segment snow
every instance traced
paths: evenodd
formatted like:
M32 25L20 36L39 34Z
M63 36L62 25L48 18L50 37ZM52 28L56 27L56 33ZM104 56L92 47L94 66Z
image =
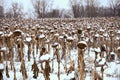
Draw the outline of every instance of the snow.
M59 36L60 40L61 39L65 38L63 36Z
M68 73L67 79L71 80L69 79L73 78L74 78L74 76L75 72L73 70L69 75Z
M104 80L120 80L120 77L119 79L115 77L105 77Z
M104 76L104 80L116 80L117 73L120 73L119 70L120 64L116 64L115 62L111 62L106 64L109 66L105 69L104 74L105 78ZM25 62L26 68L28 76L28 79L27 80L44 80L44 77L42 73L39 73L39 77L38 75L37 79L34 79L33 76L33 71L31 69L31 65L33 64L33 60L34 61L32 57L31 58L30 62L29 63L26 59ZM76 73L73 71L67 75L65 72L63 64L64 64L64 63L63 59L60 64L60 80L69 80L75 76L74 74ZM93 68L94 57L94 55L95 57L94 52L91 51L95 49L91 48L90 49L90 53L89 57L86 53L85 55L86 59L85 57L85 61L87 61L89 62L86 62L86 66L88 70L92 69L91 70L93 69L90 68ZM58 64L56 58L54 61L53 59L54 65L54 69L53 73L50 73L50 80L58 80L57 74L58 72ZM23 80L22 75L22 73L20 71L20 67L21 63L19 62L15 62L16 74L17 80ZM40 59L39 58L39 56L37 56L39 54L34 54L36 55L36 60L46 60L52 59L52 56L51 56L53 52L52 50L53 50L51 46L50 54L48 53L41 56ZM77 56L78 51L75 49L73 50L71 50L72 55L71 53L72 59L76 62L74 63L77 64ZM14 74L13 71L10 70L9 72L10 76L10 78L7 78L4 71L3 75L5 80L13 80L14 76L13 78ZM87 75L85 79L86 80L90 80L91 76L87 74L85 75ZM105 60L106 61L104 57L99 63L100 64L104 64ZM115 77L111 77L111 78L107 76L108 74L112 76L113 74L114 76ZM100 68L97 68L98 71L100 71ZM38 66L42 65L38 63ZM52 65L50 62L50 66L52 67ZM71 65L67 64L68 67ZM77 66L76 64L75 67L76 69L77 67ZM53 44L58 44L57 42ZM8 66L10 64L9 62ZM26 48L28 47L24 47ZM28 49L24 49L26 50ZM69 60L68 61L69 63Z
M60 43L56 42L52 45L56 46Z
M95 51L99 53L101 52L101 51L100 47L96 47L98 48L94 48L94 52Z
M115 37L117 38L115 39L119 41L120 38L119 37Z
M120 35L120 31L119 29L117 33L119 33Z
M27 37L26 40L26 41L30 42L32 40L31 37Z
M49 60L51 56L49 54L45 54L46 55L42 55L40 58L40 60Z
M67 36L67 40L73 40L73 37L69 36L68 38Z
M53 72L51 70L50 75L50 80L58 80L58 65L57 56L53 54L57 45L59 49L60 59L60 80L70 80L70 79L75 77L78 72L79 75L78 68L78 48L70 46L71 50L68 51L69 48L68 47L69 45L66 46L66 54L72 53L71 54L71 56L67 55L65 58L61 59L61 57L63 53L61 48L61 44L62 45L64 44L62 43L51 41L49 40L52 40L52 36L51 34L50 39L47 39L46 43L49 42L50 42L50 50L49 52L45 52L40 58L40 55L41 47L43 47L43 45L40 44L39 46L38 53L36 53L36 44L32 45L31 49L32 48L35 48L30 50L32 50L30 56L30 61L28 61L28 55L27 53L28 49L28 45L25 44L24 51L24 53L25 65L28 77L27 80L41 80L45 80L44 77L43 73L40 73L43 71L40 66L41 66L41 63L38 62L41 60L49 60L50 66L50 67L54 69ZM107 61L106 56L102 57L100 55L101 50L99 46L95 48L94 49L93 46L88 49L82 50L85 54L84 55L85 66L86 74L85 80L91 80L91 75L93 75L89 72L92 72L95 66L94 62L95 58L95 52L98 52L97 58L96 62L97 61L99 65L104 65L105 63L104 70L104 79L102 80L120 80L120 63L115 60L110 62ZM21 62L17 61L16 58L17 58L16 56L18 52L17 52L18 50L13 49L15 54L13 55L15 56L14 61L15 61L14 64L16 70L16 74L17 80L23 80L23 77L21 71L20 73L20 68ZM72 45L76 45L78 40L77 36L76 35L71 37L72 36L68 36L67 32L63 31L63 33L59 35L59 34L60 33L56 33L53 35L61 39L61 41L64 36L59 36L63 34L67 36L67 39L71 40L75 40L75 44ZM34 79L33 76L34 75L32 70L31 69L33 63L35 58L38 67L40 71L38 75L37 79ZM6 70L4 70L3 74L4 80L13 80L14 76L14 74L13 70L10 69L10 62L8 59L8 67L10 78L7 78L6 75ZM85 41L80 41L79 44L83 44L87 46L86 40L88 42L90 39L92 43L92 39L91 36L86 37L85 34L82 34L82 38L83 36ZM64 67L66 64L67 70L69 69L71 65L71 61L74 61L74 69L76 70L71 71L67 76L67 73L65 71L65 67ZM47 30L38 30L42 32L44 32L41 34L40 32L39 38L45 38L49 37L45 34L44 33L47 33ZM68 26L70 27L63 27L63 29L67 31L68 30L78 30L75 28L69 28L72 26L66 25L68 24L64 23L65 25L62 26ZM1 62L0 67L0 69L4 69L4 64L6 67L6 59L3 64ZM101 75L101 67L96 67L97 72ZM9 48L5 47L8 45L3 45L1 49L2 50L6 50ZM32 40L29 34L26 39L26 41L30 41ZM107 33L105 31L105 35L101 37L109 37ZM52 30L52 27L50 32L57 32L56 30ZM94 36L99 37L102 35L97 34ZM43 68L45 68L45 62L43 62ZM111 54L116 54L115 52L111 52ZM37 35L33 34L33 38L34 37ZM120 50L120 47L118 47L117 50ZM13 33L11 32L8 34L10 35ZM86 27L88 28L92 27L90 26ZM100 31L104 32L103 31L102 28ZM109 49L108 46L110 45L107 45L108 50ZM33 50L34 52L34 58L33 55ZM14 46L12 47L16 48L16 44L15 47ZM41 27L44 29L44 26ZM46 47L47 47L47 43L45 46ZM55 47L51 46L54 45ZM86 32L84 31L83 31L84 33ZM103 53L106 54L106 52ZM40 25L35 25L38 26ZM66 58L66 63L65 61ZM1 35L1 31L0 33ZM57 26L57 23L56 24ZM47 26L46 27L47 29ZM70 57L72 58L69 58Z
M116 54L113 52L109 53L112 54Z
M13 32L21 32L23 35L23 32L19 29L17 29Z
M101 58L103 59L97 64L101 65L104 65L106 61L105 58Z
M106 33L104 34L102 35L106 37L109 35Z
M99 30L102 32L104 32L104 30L102 29Z
M87 25L87 29L90 29L91 28L90 24L88 27Z
M11 32L7 35L10 36L14 33L12 32Z
M58 37L60 35L57 33L53 35L57 36L55 37Z
M46 43L49 43L51 41L48 39L47 38Z
M99 37L99 34L96 34L95 37Z
M38 37L41 38L45 38L45 36L46 35L42 34Z
M119 47L116 49L120 51L120 47Z
M0 31L0 35L4 34L4 32Z
M107 65L109 66L105 71L106 75L107 74L113 75L115 73L116 67L116 63L115 62L111 62Z
M40 30L40 32L45 32L42 30Z
M1 50L6 51L7 49L8 48L5 47L1 48Z
M0 70L4 69L4 66L1 62L0 65Z
M83 44L87 46L87 43L85 41L81 41L77 44Z
M55 32L55 30L51 30L50 32L53 33L51 32Z

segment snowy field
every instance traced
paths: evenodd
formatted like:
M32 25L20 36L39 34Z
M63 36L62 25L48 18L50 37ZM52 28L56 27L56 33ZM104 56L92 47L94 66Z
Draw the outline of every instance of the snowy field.
M85 69L85 74L84 76L85 80L93 80L95 76L94 71L96 71L99 76L103 78L104 79L97 79L100 80L120 80L120 60L117 53L116 49L120 50L119 49L120 43L117 43L117 40L120 40L119 34L120 34L120 27L114 29L115 33L119 33L118 34L114 35L113 42L108 32L106 27L107 24L103 24L106 25L102 27L100 27L100 23L102 24L102 22L96 22L93 18L93 23L89 23L89 19L86 19L86 21L79 22L81 21L79 20L75 23L71 21L71 22L66 21L66 20L60 23L58 19L54 20L51 19L53 27L49 27L50 23L49 20L44 20L46 21L42 24L37 24L41 21L40 20L33 23L32 24L30 20L23 22L24 23L26 23L23 28L13 28L9 29L9 27L4 33L1 29L0 34L0 38L2 41L0 42L1 46L0 45L1 60L4 61L0 63L0 70L3 69L3 80L45 80L45 74L47 74L50 76L46 76L51 80L80 80L79 77L80 76L79 71L78 58L79 60L79 46L77 45L80 41L81 43L86 45L84 49L80 49L83 53L83 59L85 64L84 71ZM35 62L36 62L38 69L38 76L34 77L35 75L33 68L34 61ZM50 73L46 73L46 69L47 61L50 66L50 71L47 71ZM3 40L7 39L5 37L6 33L9 38L10 36L10 43L8 41L7 43ZM94 30L95 26L99 26L98 27L94 35L97 39L94 40L93 35ZM81 29L83 33L77 34L77 30ZM111 56L112 54L112 59L110 56L110 59L107 58L108 54L109 52ZM101 50L101 45L104 45L105 50ZM15 31L20 33L20 35L15 35ZM19 21L13 21L13 24L16 23L15 24L20 22ZM34 24L35 27L28 27L28 25L32 25ZM79 24L84 25L81 27L76 27L76 25L81 25ZM27 78L23 77L25 76L24 72L26 72L27 76ZM23 69L21 69L21 64L25 66L22 66ZM110 20L104 19L106 22ZM3 55L5 55L5 59L4 60ZM8 73L9 77L5 75ZM13 25L9 23L8 23L9 25ZM86 30L91 30L87 32ZM22 23L18 24L18 25L22 24ZM46 23L46 25L42 25ZM84 26L86 23L86 27ZM101 35L101 34L101 33L105 35ZM112 47L112 51L110 51L111 49ZM11 67L12 65L12 69L11 71ZM109 23L110 24L113 22ZM105 38L105 43L104 41Z
M120 63L118 64L117 65L117 61L113 61L115 62L108 62L107 65L108 65L105 70L104 73L104 79L102 80L120 80ZM28 62L27 57L27 53L24 54L26 54L24 58L25 60L25 64L28 76L27 80L40 80L44 80L44 78L43 74L39 72L39 74L37 78L38 79L34 79L33 76L34 75L32 70L31 67L34 61L33 56L32 58L32 54L31 57L30 62ZM62 64L64 64L64 60L63 63L60 63L60 69L61 73L60 76L60 80L71 80L69 79L74 78L75 74L75 72L73 71L67 75L65 72L64 67ZM54 62L54 69L53 73L50 73L50 80L58 80L57 74L58 70L57 65L58 65L57 60L56 58L53 62ZM16 74L17 80L23 80L23 77L21 72L20 71L20 67L21 63L19 62L15 62L14 65L16 69ZM10 66L7 67L9 67L9 72L10 78L8 78L6 77L6 73L5 71L3 72L4 80L13 80L14 78L14 71L12 70L10 70ZM74 60L76 65L75 65L77 69L77 50L71 50L71 52L73 59ZM42 57L42 59L50 59L48 58L52 59L53 51L51 47L50 51L50 55L46 55ZM95 53L94 52L90 52L90 53L89 57L86 50L86 54L85 58L87 58L85 59L89 58L94 60ZM35 54L36 58L35 58L37 63L39 67L40 70L40 65L42 65L38 62L41 58L39 58L39 54ZM88 64L86 59L86 64L88 66L87 70L88 69L90 70L93 66L94 64L93 63L89 63L88 61ZM85 79L86 80L91 80L91 74L88 72L86 72L86 76L87 75ZM27 47L26 45L25 47L25 52L26 52L28 48ZM97 68L99 72L100 70L99 66L98 68ZM10 63L8 60L8 62L8 66ZM52 68L52 63L50 63L50 64ZM70 66L70 64L67 64L67 66ZM103 62L105 61L101 62L101 63L105 63ZM4 61L4 65L5 67L5 63Z

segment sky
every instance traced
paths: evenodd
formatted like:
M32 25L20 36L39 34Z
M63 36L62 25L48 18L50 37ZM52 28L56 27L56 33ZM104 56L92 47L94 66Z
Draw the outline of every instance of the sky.
M56 6L60 8L65 8L69 9L69 4L70 6L69 0L54 0L54 4L55 2L54 6ZM108 6L108 1L110 0L97 0L102 4L99 6L105 6L103 7ZM83 1L84 1L85 0L83 0Z
M64 9L62 8L66 9L69 9L69 4L70 6L69 0L52 0L53 1L53 8L57 8ZM17 2L22 3L25 8L27 9L29 8L27 7L32 8L32 2L31 4L30 0L3 0L5 1L5 5L4 3L5 7L7 4L8 8L12 2ZM108 4L108 0L98 0L101 2L101 6L107 6ZM52 1L50 0L48 0L50 1Z
M34 9L30 0L2 0L4 1L5 11L8 11L11 6L12 1L13 2L17 2L22 4L24 9L23 12L24 10L24 12L32 15L32 14L34 11ZM69 0L47 0L49 1L53 1L52 4L53 4L52 8L57 9L55 8L60 9L70 9L69 5L70 6ZM108 0L99 0L101 4L100 6L108 6Z
M63 9L61 8L68 9L69 9L69 0L54 0L54 8L58 8Z

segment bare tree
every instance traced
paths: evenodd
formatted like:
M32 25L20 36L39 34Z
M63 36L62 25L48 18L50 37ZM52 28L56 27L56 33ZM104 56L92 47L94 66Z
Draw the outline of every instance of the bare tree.
M3 18L4 16L4 11L3 4L3 0L0 0L0 18Z
M0 6L0 18L3 18L4 17L4 13L3 6Z
M11 7L6 11L5 15L7 18L11 18L11 17L16 18L20 17L18 18L22 17L23 13L22 9L23 11L23 8L22 4L15 2L14 1L11 5Z
M11 18L13 16L12 12L12 8L10 8L5 14L6 19L7 18Z
M120 17L120 4L119 4L117 9L118 13L117 15Z
M52 17L57 18L60 16L60 12L59 9L53 9L52 12Z
M23 9L22 5L16 2L14 2L12 3L12 7L13 17L16 18L23 16L22 15L22 9Z
M90 17L95 17L97 15L97 11L98 3L97 4L98 0L70 0L70 4L73 14L75 18L80 17L87 17L85 16Z
M109 4L111 9L113 13L112 12L112 16L116 16L117 14L118 7L120 6L120 0L109 0ZM119 12L119 11L118 10L118 12Z
M37 13L38 18L44 18L46 15L48 8L48 7L53 6L48 4L50 3L46 0L31 0L32 3L35 10L36 15Z
M80 13L81 1L79 0L69 0L70 2L70 6L72 10L74 18L75 17L76 18L81 16Z
M97 4L97 0L86 0L86 10L85 8L86 12L86 16L89 17L96 17L97 15L97 11L96 13L97 9L96 11L96 5L94 4Z

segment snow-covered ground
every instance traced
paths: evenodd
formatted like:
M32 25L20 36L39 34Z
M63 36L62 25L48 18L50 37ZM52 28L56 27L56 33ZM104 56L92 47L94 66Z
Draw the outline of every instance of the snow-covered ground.
M17 80L26 80L23 77L22 73L24 74L24 70L26 70L28 76L27 80L40 80L44 80L44 77L46 77L44 68L48 60L50 65L51 71L47 70L50 72L50 80L59 80L58 77L58 71L60 71L60 80L71 80L72 77L78 78L81 71L80 72L77 70L82 70L80 65L78 66L79 62L83 64L82 65L84 68L84 63L80 62L80 61L84 60L85 64L85 80L93 80L95 71L102 77L105 80L120 80L120 59L118 59L117 56L120 58L119 52L120 50L120 33L119 22L119 18L91 18L93 19L85 18L78 18L76 19L40 19L36 20L28 19L29 20L20 19L16 20L12 19L0 20L2 21L0 33L0 55L1 64L4 58L3 56L1 60L1 56L6 55L5 58L7 58L10 60L6 61L4 59L3 65L0 64L0 69L4 68L3 75L4 80L14 80L14 70L11 70L11 64L10 62L14 61L14 65L16 72L16 76ZM35 60L37 64L37 70L39 69L38 77L35 79L33 77L33 71L32 67ZM24 57L24 61L22 58L21 63L19 57L22 56L22 49L24 43ZM6 75L6 64L8 61L8 72L10 77L8 78ZM20 72L21 71L21 64L23 64L25 63L25 68L27 69L22 70L23 72ZM82 54L78 56L78 53L78 52L83 51L84 56L84 58ZM13 61L12 60L13 54L12 56L11 50L15 50L12 52L14 53L14 57ZM87 47L83 50L78 50L82 48ZM81 41L83 41L86 43L81 43ZM29 53L30 55L30 62L29 59ZM113 61L113 59L115 55L115 59ZM44 46L45 48L46 46L46 52L45 50ZM43 70L42 68L41 64L42 66L43 64ZM78 60L78 57L79 57L80 60ZM60 66L60 70L58 69L59 67ZM97 56L94 54L98 54ZM103 71L103 75L102 75L102 71ZM22 65L23 68L24 66L24 65ZM79 45L82 44L82 46ZM111 58L111 60L108 59ZM115 22L113 21L116 20ZM35 50L38 49L40 50ZM20 53L21 50L21 55ZM59 64L60 61L60 65Z
M105 67L104 76L104 80L120 80L120 64L116 63L118 62L116 61L112 62L107 62L107 65L109 65ZM27 80L44 80L44 78L43 74L39 72L39 74L37 78L38 79L34 79L33 76L33 72L31 68L32 64L33 64L34 60L31 53L31 57L30 62L28 62L27 57L27 52L28 48L26 44L25 46L25 50L24 48L25 56L24 55L25 63L25 64L27 72L28 77ZM88 52L86 49L85 53L85 58L84 56L85 61L86 69L90 71L94 66L93 62L94 62L95 53L91 50L93 50L91 47L89 55L87 54ZM75 71L73 71L67 75L65 72L63 64L64 64L64 60L61 60L60 67L60 80L69 80L75 76L74 73L75 75ZM39 54L35 54L35 58L39 68L41 70L40 66L41 64L37 61L42 60L46 60L51 59L53 58L52 54L53 56L53 50L51 46L50 53L51 54L44 55L39 58ZM54 65L54 70L51 74L50 72L50 80L58 80L57 74L58 70L58 63L56 59L54 61L53 59ZM23 80L22 73L20 71L20 67L21 63L19 62L15 62L14 65L15 65L16 73L17 80ZM9 69L9 72L10 78L7 78L6 75L5 69L3 73L4 80L13 80L14 76L14 74L13 70L10 70L10 63L8 60L9 67L8 65ZM74 50L71 50L71 54L73 61L74 59L75 64L75 68L77 68L77 55L78 51L76 49L72 49ZM87 75L85 79L86 80L91 80L91 74L88 72L86 72L86 76ZM100 72L100 67L97 67L98 72ZM68 59L68 65L67 63L68 68L70 66L69 61ZM52 61L50 64L51 68L52 66ZM101 63L101 64L104 63L104 59ZM4 62L4 67L6 64L6 62ZM3 65L0 65L0 67L3 67ZM97 50L99 51L99 49L94 49ZM43 64L44 66L44 63Z

